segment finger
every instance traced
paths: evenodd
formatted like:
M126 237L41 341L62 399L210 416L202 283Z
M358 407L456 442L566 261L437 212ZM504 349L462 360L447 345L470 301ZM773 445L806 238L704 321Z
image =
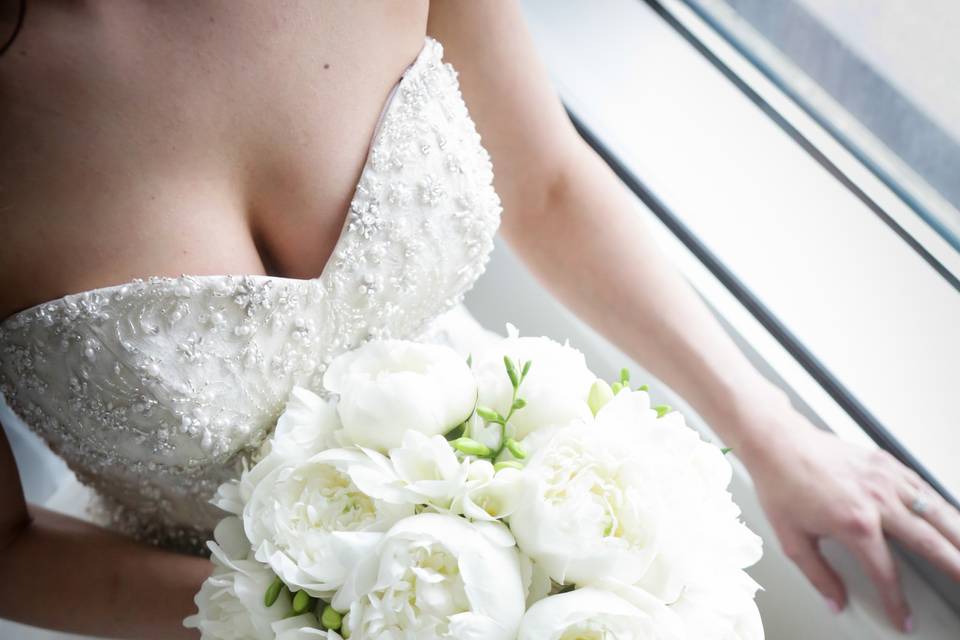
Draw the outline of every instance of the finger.
M864 568L868 576L877 588L885 610L889 618L895 627L907 632L912 631L912 620L909 609L901 588L897 565L879 527L874 525L868 531L842 540L851 550Z
M907 469L906 482L900 491L900 495L905 505L909 507L918 495L922 495L929 503L927 510L920 516L934 527L956 549L960 550L960 512L942 497L911 470Z
M824 598L829 609L834 613L840 612L846 605L846 593L842 581L820 552L817 539L798 532L782 532L780 537L784 552L796 565L814 587Z
M928 560L955 580L960 581L960 551L933 525L904 507L894 507L883 519L884 529L914 552Z

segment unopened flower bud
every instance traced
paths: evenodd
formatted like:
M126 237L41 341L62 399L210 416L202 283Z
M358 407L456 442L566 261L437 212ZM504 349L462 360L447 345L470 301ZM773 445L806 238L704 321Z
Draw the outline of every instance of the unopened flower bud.
M519 386L519 377L514 364L508 356L504 356L504 364L509 378L513 387L516 388Z
M501 421L501 416L495 411L491 409L484 407L476 407L476 414L488 422L497 422Z
M592 386L589 392L588 399L588 405L595 416L615 395L610 385L603 380L597 379Z
M276 577L266 590L264 597L264 605L267 607L271 607L277 600L284 585L280 578Z
M455 449L465 454L482 457L489 456L492 452L490 448L478 441L471 438L461 437L450 442L451 446Z
M507 438L504 444L507 450L516 458L521 460L526 458L527 452L523 446L513 438Z
M321 624L328 630L339 630L342 624L342 615L331 606L327 605L323 610L320 619Z
M299 615L307 611L310 607L312 603L312 599L306 591L301 590L296 593L293 599L292 606L294 613Z

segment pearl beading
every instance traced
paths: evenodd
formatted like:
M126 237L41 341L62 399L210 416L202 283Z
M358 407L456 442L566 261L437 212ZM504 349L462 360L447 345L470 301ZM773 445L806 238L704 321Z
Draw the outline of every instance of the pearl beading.
M428 37L421 53L402 78L383 111L340 238L323 275L310 281L264 276L188 276L148 279L67 296L21 312L0 323L0 390L10 407L103 499L102 521L131 535L162 546L198 551L221 515L208 501L219 485L251 461L273 427L294 384L320 391L323 371L334 356L373 338L418 336L432 320L459 302L485 268L501 213L490 160L464 104L453 67L442 62L442 46Z

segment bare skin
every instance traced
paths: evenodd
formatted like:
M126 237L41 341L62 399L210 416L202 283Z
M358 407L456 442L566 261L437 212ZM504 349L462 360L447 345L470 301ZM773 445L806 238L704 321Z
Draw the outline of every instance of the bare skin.
M884 534L898 537L960 581L960 514L939 500L924 521L906 508L922 481L886 455L857 449L817 430L791 408L783 395L755 372L681 278L663 260L638 218L634 198L573 131L543 72L513 0L453 1L260 3L205 0L187 5L178 2L32 1L25 29L0 66L0 229L0 317L58 296L153 275L259 273L305 278L318 276L333 249L384 99L429 32L444 44L447 59L459 70L462 90L496 168L506 238L555 294L689 400L746 462L785 550L821 592L841 609L847 600L843 585L818 552L817 539L829 536L848 544L877 583L894 626L907 628L909 615ZM205 561L136 545L105 531L25 504L10 450L3 440L0 458L0 617L105 637L194 637L179 625L210 565ZM38 604L38 590L59 606Z

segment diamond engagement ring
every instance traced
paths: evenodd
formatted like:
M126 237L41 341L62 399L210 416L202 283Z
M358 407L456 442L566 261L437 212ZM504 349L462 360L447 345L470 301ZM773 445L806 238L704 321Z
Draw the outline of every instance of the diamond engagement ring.
M930 507L930 503L923 493L918 493L909 506L911 511L922 518L928 511Z

